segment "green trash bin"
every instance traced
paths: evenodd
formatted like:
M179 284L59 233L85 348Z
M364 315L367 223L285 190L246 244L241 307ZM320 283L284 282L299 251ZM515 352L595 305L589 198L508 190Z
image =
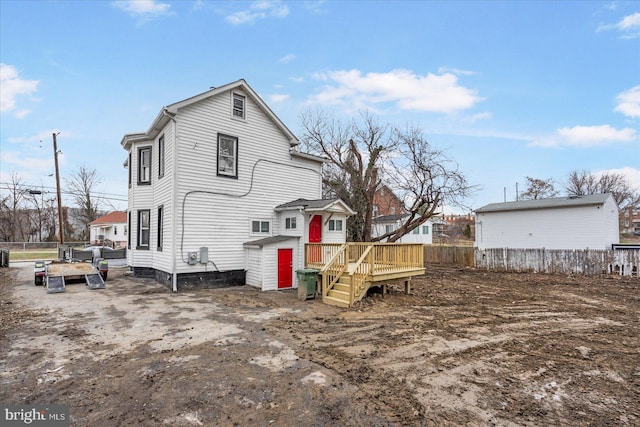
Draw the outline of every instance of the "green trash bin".
M315 298L317 278L318 276L319 270L313 269L302 269L300 270L296 270L298 281L298 298L303 301L311 298Z

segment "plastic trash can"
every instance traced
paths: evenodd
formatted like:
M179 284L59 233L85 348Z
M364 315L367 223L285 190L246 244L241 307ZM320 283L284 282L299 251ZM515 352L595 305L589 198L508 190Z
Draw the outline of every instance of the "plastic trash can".
M298 281L298 299L303 300L303 301L311 298L315 298L317 278L318 276L319 270L313 269L302 269L300 270L296 270Z

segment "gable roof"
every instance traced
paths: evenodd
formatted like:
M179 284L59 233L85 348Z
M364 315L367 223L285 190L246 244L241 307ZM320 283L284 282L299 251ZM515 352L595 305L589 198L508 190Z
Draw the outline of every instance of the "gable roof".
M90 223L90 225L108 224L123 223L127 223L127 213L122 211L115 211L108 214L98 218Z
M552 198L520 201L488 204L476 210L475 213L530 210L575 207L594 205L603 205L609 197L613 196L609 193L596 194L583 196L575 196Z
M345 202L338 198L328 199L320 199L310 200L302 198L276 206L275 210L280 211L302 209L309 212L318 211L327 211L333 208L344 211L350 215L355 215L355 213Z
M289 140L292 147L299 145L299 141L295 136L288 128L275 114L253 89L252 89L243 78L234 82L221 86L169 105L162 108L149 128L146 132L141 132L125 134L120 143L127 151L133 142L154 139L169 121L177 114L179 109L183 108L209 98L234 89L242 89L261 109L273 122Z

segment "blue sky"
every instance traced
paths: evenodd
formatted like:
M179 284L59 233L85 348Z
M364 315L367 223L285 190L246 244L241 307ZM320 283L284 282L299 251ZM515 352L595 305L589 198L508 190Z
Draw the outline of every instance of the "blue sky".
M119 143L124 133L145 131L163 106L244 77L291 130L301 137L300 114L312 106L348 119L368 109L383 122L418 125L432 145L445 151L480 190L467 203L472 209L503 200L506 187L508 201L514 199L516 182L522 191L527 177L556 180L559 189L571 170L622 172L640 190L640 6L638 2L558 1L467 2L263 1L28 1L0 0L0 101L0 183L7 183L14 171L31 187L54 187L52 132L58 132L61 176L68 177L82 165L96 170L101 178L98 191L108 194L114 208L126 209L127 174L122 165L126 155Z

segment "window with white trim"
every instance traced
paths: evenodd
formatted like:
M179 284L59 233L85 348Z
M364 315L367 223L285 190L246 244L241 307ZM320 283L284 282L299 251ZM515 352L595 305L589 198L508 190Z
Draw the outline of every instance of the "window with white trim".
M423 229L422 233L425 234L429 234L429 226L425 225L423 226L422 227L422 231Z
M159 139L158 142L158 177L163 177L165 172L165 139L163 134Z
M342 220L329 220L329 231L342 231Z
M158 207L157 214L157 250L162 252L163 242L164 227L163 220L164 206L162 205Z
M150 235L150 210L138 210L138 230L137 249L149 249Z
M246 97L237 93L233 93L232 100L233 105L232 106L232 116L235 118L245 119L245 115Z
M420 229L421 228L417 227L413 230L413 234L420 234Z
M138 149L138 185L147 185L151 183L151 148L152 147L149 146Z
M392 225L385 225L385 234L390 233L394 231L394 226Z
M217 169L217 175L237 178L237 170L238 160L237 156L238 152L238 138L229 136L228 135L218 134L218 146Z
M290 217L285 219L285 229L296 229L296 218L294 217Z
M251 225L251 232L255 234L261 233L262 234L268 234L270 231L270 222L268 221L252 220Z

